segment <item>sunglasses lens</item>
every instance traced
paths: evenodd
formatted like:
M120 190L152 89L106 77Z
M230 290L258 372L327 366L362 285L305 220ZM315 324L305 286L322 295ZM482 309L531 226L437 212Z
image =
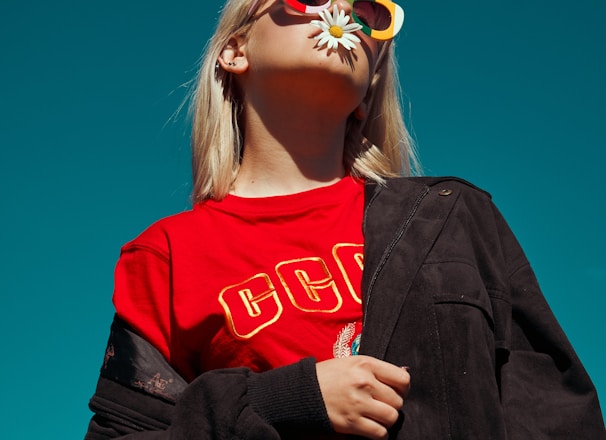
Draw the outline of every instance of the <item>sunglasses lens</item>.
M306 6L316 7L321 6L322 6L327 3L327 0L297 0L298 2Z
M392 19L390 11L384 5L371 1L362 1L364 0L354 2L353 7L354 12L358 19L372 29L380 31L388 29L390 27Z

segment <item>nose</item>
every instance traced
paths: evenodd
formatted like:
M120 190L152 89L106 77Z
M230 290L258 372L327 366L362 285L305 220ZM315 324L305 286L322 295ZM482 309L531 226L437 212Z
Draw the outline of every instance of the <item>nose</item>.
M340 10L343 10L346 15L350 15L352 11L352 6L353 0L337 0L333 2L333 5L337 5Z

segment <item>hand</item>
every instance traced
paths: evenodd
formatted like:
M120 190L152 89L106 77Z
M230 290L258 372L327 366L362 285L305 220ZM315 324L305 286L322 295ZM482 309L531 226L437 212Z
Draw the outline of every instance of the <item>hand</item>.
M343 358L332 359L315 364L320 388L330 420L336 432L346 434L352 434L379 440L387 437L388 429L397 421L399 416L398 411L402 406L410 385L410 376L405 369L372 357L360 355Z

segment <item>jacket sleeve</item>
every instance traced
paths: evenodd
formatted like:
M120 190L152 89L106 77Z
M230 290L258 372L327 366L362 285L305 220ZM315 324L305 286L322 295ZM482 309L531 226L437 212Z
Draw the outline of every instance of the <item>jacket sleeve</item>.
M188 384L172 369L160 352L133 331L124 321L116 316L113 323L104 361L96 391L89 404L93 414L85 439L92 440L119 438L132 440L238 439L279 439L282 431L304 427L309 430L331 430L315 373L315 359L309 358L288 366L262 373L254 373L244 367L211 371L203 374Z
M493 205L503 258L508 272L509 294L505 300L493 299L493 309L497 323L497 371L501 389L501 397L507 429L508 438L517 439L525 438L540 439L606 439L604 425L596 391L590 379L542 294L534 274L515 237L497 210Z
M169 439L173 440L196 439L278 439L280 430L299 426L303 421L313 429L331 429L317 380L314 359L306 359L292 365L261 373L255 373L245 368L239 368L210 371L196 377L195 368L187 372L188 365L176 365L171 358L170 284L171 270L170 235L163 223L157 223L142 233L137 239L123 247L115 272L114 304L116 311L96 391L89 404L94 413L86 437L90 440L115 438L138 439Z

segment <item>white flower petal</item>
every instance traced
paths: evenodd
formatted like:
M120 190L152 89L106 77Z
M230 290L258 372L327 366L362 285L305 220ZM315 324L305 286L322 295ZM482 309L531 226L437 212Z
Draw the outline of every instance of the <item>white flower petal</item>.
M328 10L325 10L320 14L324 14L322 16L326 22L330 25L334 25L335 23L335 19L333 19L333 17L329 12Z
M326 35L325 35L320 38L317 44L319 47L323 46L328 42L329 42L331 37Z
M356 43L361 41L353 32L360 30L362 26L356 22L349 23L351 17L334 5L331 12L329 7L319 13L320 20L313 20L309 23L321 29L320 33L313 38L317 40L316 46L319 47L326 45L329 50L338 50L339 44L343 46L346 50L350 50L356 47ZM342 33L341 37L336 37L330 33L331 27L337 27L341 29Z
M352 46L352 43L347 40L343 39L340 39L339 42L345 49L350 50Z
M351 23L341 27L346 32L353 32L362 29L362 27L360 24L356 23Z
M317 20L310 22L310 24L319 28L323 31L327 31L329 30L329 26L325 23Z
M356 43L360 43L361 42L360 38L353 34L351 34L347 33L343 35L342 39Z
M337 23L341 20L338 20L341 18L341 14L342 12L344 16L344 11L342 11L338 9L336 3L333 7L333 13L332 17L336 24Z

